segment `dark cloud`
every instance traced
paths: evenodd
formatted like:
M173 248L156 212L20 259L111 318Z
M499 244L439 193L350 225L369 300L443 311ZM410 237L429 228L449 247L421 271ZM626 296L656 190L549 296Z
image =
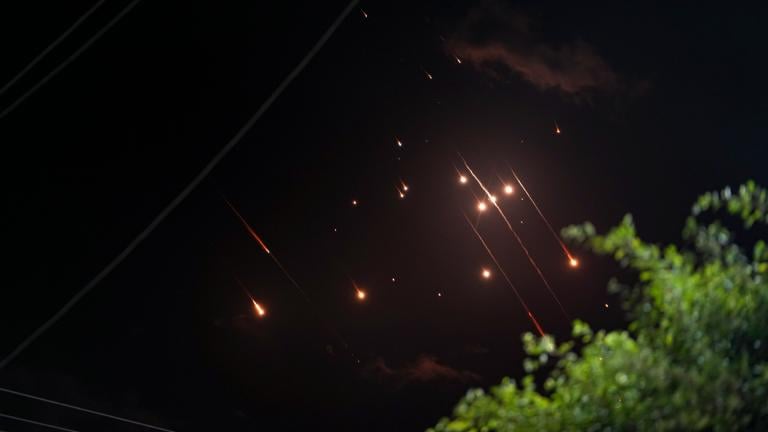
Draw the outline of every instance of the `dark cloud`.
M389 366L382 357L377 359L366 368L367 374L383 381L392 381L399 384L418 383L441 381L468 383L480 381L481 377L477 374L471 371L457 369L442 363L435 357L430 355L421 355L413 362L408 364L401 368L396 368Z
M550 42L543 42L541 37L533 28L531 20L523 13L511 10L496 2L484 2L482 6L475 9L469 14L463 28L447 43L447 49L482 70L498 78L510 72L543 90L554 89L570 95L583 96L596 91L611 92L621 87L619 76L591 45L579 40L556 43Z

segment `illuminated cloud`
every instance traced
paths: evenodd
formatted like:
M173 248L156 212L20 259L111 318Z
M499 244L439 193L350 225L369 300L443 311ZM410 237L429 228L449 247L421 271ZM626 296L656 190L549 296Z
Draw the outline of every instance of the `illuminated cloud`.
M512 9L497 1L484 1L469 13L462 28L446 45L447 51L459 57L464 61L497 78L504 79L511 73L543 90L557 90L566 94L581 96L598 91L609 92L620 88L620 80L617 74L589 43L579 40L555 42L549 40L545 42L543 37L533 29L534 23L524 14Z
M426 354L422 354L414 361L401 368L396 368L389 366L383 358L378 358L367 367L367 373L382 380L389 380L401 384L435 382L450 382L469 383L481 381L481 377L477 374L471 371L457 369L440 362L436 357Z

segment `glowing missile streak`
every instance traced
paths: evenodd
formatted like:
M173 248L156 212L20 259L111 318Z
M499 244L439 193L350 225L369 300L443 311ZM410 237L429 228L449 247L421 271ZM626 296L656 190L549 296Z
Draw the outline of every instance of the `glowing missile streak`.
M556 125L555 132L557 134L561 134L561 131L556 121L555 123L555 127Z
M542 337L544 336L544 332L537 320L529 310L528 315L530 319L531 319L539 333Z
M368 18L368 14L362 9L360 9L360 11L363 17L366 19Z
M462 64L462 60L457 56L454 56L455 60L456 60L457 64Z
M225 201L242 223L251 236L256 239L264 251L270 256L273 261L291 283L302 295L307 303L311 306L313 311L329 331L334 334L348 352L359 362L359 360L354 352L350 348L344 337L336 330L325 322L317 309L308 294L288 272L274 254L272 254L260 238L230 202L224 198ZM260 305L256 307L257 303L251 298L258 315L263 316L266 312ZM238 283L245 289L243 284L238 279ZM263 314L258 311L260 307ZM354 204L357 204L355 200Z
M539 333L543 338L544 332L532 313L529 307L508 276L485 241L465 213L463 215L471 229L481 243L510 287L521 305L524 309ZM490 278L490 271L486 270L489 276Z
M258 303L255 300L251 299L255 310L258 316L261 317L265 316L266 314L266 312L264 308Z
M241 222L253 239L255 239L266 253L271 255L270 251L262 240L250 226L247 222L233 205L226 199L223 199Z
M508 167L523 191L528 198L555 239L560 245L568 260L571 267L578 267L578 260L575 259L566 246L542 212L520 179L510 165Z
M537 273L545 286L565 316L570 319L568 314L554 291L550 285L520 237L499 206L496 202L491 201L491 203L497 210L522 249L530 263ZM459 154L468 172L474 179L489 198L493 195L489 191L471 169L465 159Z

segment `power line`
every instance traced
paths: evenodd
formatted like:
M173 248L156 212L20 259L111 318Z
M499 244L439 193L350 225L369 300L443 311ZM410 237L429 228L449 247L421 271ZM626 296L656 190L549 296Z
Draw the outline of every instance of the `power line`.
M140 426L160 431L169 432L174 432L172 430L125 418L101 412L86 408L80 407L66 403L60 402L45 398L5 388L0 387L0 392L4 392L10 394L26 398L51 404L103 417Z
M94 12L103 4L104 4L106 0L100 0L90 8L83 14L63 33L34 58L4 86L0 90L0 95L4 94L7 90L19 80L51 51L56 47L68 36L74 31Z
M79 432L79 431L72 429L50 424L29 419L11 415L0 413L0 417L5 418L36 425L45 427L56 430L68 432Z
M355 7L360 0L352 0L326 31L302 60L286 77L255 113L235 135L192 180L151 222L139 235L101 271L79 291L57 312L30 335L0 363L0 370L6 366L44 332L60 319L91 290L119 265L141 242L151 234L154 230L210 173L218 164L239 142L289 85L293 81L325 44L344 20Z
M27 91L18 98L0 113L0 120L5 117L19 105L57 74L76 59L84 52L105 33L110 29L138 4L142 0L134 0L125 7L119 13L72 54Z

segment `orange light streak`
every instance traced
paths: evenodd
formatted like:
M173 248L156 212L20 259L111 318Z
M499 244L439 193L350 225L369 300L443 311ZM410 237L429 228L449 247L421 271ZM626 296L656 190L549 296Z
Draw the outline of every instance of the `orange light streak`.
M519 302L526 312L541 336L544 336L544 331L538 323L527 304L502 267L497 259L485 241L465 213L463 215L471 229L481 243L510 287L517 298Z
M497 203L493 202L492 203L497 210L522 249L530 263L557 304L566 318L570 319L568 314L558 297L543 274L540 268L535 261L519 235L513 227L504 213ZM469 166L465 159L459 154L467 170L489 198L492 195Z

